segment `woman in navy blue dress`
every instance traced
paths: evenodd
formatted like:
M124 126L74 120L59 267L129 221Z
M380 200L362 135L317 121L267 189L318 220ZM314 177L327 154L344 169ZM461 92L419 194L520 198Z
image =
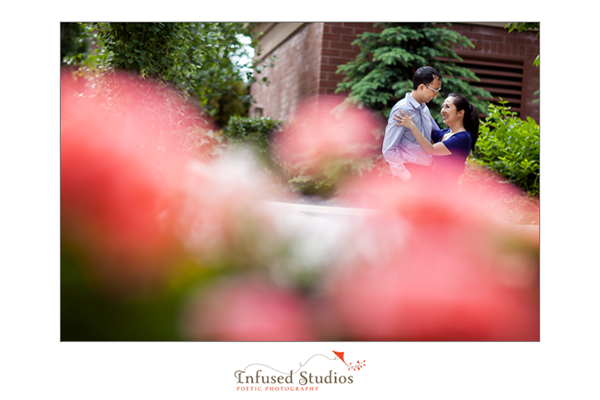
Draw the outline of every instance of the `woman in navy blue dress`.
M477 109L462 95L451 92L443 103L441 113L444 124L448 126L447 129L431 131L431 143L426 139L414 123L410 111L407 116L402 112L394 115L394 119L399 122L395 125L400 125L410 129L418 143L426 153L433 155L435 160L434 174L457 182L460 175L463 171L466 159L474 146L479 134L479 119Z

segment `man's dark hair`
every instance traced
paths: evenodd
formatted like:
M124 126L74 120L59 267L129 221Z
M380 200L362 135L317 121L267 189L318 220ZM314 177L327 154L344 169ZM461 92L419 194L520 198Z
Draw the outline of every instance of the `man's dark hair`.
M417 90L420 84L424 84L427 85L433 81L437 77L441 82L442 78L440 73L434 68L427 66L425 66L418 69L415 73L413 77L413 90Z

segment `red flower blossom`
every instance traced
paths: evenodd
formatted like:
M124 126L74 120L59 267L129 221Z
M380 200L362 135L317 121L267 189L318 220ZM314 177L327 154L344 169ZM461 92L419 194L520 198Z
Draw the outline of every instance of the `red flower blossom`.
M490 210L486 197L472 191L434 182L422 182L418 184L401 186L365 200L378 211L355 230L357 235L348 242L348 253L330 279L329 290L346 334L352 340L539 340L538 245L534 235L523 234L498 221Z
M136 281L153 280L169 264L168 260L177 246L173 223L179 211L180 192L177 188L185 165L192 157L180 149L176 132L182 125L172 121L173 107L180 111L188 107L183 103L178 107L175 96L152 85L126 76L117 75L103 82L102 90L92 87L82 79L75 81L69 73L64 73L61 82L61 231L63 242L82 248L89 263L95 265L94 274L109 281L114 285L126 287Z
M342 104L342 98L333 96L320 96L308 100L300 105L294 114L292 122L275 140L275 148L278 156L292 163L304 163L311 171L323 169L326 163L333 161L358 159L367 155L375 143L374 131L378 126L377 122L368 110Z
M183 321L185 336L188 340L256 341L307 341L316 339L313 335L308 310L302 299L292 291L279 287L274 284L262 279L238 277L211 285L208 289L192 302Z

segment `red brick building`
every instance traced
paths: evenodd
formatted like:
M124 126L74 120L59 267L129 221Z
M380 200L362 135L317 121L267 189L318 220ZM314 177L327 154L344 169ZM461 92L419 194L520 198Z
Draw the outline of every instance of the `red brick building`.
M252 84L251 92L257 103L250 109L250 115L287 119L301 101L311 96L334 94L338 83L345 77L335 73L338 66L354 59L360 50L351 44L359 33L366 31L376 31L372 23L322 22L317 23L264 23L257 28L265 34L261 40L262 53L259 60L265 60L275 55L277 59L273 68L266 68L259 78L266 76L270 82L268 86L257 83ZM470 49L461 49L456 52L464 59L459 64L464 65L477 74L481 81L470 83L488 90L497 99L501 97L509 102L513 110L518 112L522 118L529 116L539 122L539 103L535 102L539 88L539 68L532 65L539 52L539 39L535 32L508 32L504 23L453 23L450 28L469 38L476 48Z

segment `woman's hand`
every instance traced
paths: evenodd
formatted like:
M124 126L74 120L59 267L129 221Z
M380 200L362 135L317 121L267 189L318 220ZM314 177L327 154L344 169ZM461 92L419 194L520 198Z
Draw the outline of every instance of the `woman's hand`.
M410 110L408 116L401 110L399 110L400 114L396 113L393 117L394 121L395 120L399 122L394 125L398 125L403 126L409 129L416 127L416 126L413 121Z
M446 148L445 144L441 143L432 144L429 140L425 138L418 128L416 126L413 121L412 116L410 110L408 116L401 110L398 111L402 114L394 114L393 116L394 120L399 121L395 125L403 126L409 129L412 133L415 139L419 145L425 153L437 156L449 155L452 153Z

